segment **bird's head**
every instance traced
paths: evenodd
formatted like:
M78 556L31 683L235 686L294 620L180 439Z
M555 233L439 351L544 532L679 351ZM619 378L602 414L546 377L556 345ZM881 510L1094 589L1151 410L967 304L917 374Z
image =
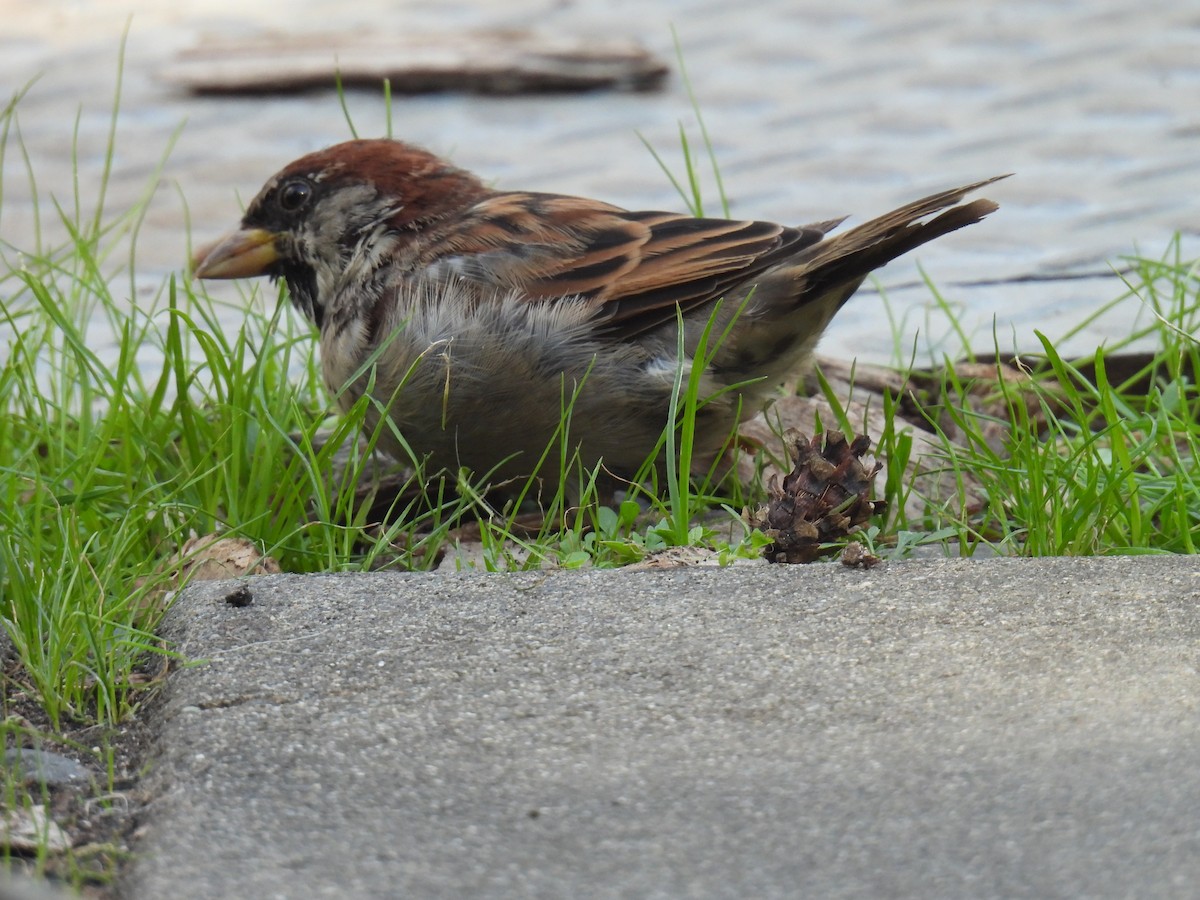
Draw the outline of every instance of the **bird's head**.
M419 243L421 232L488 193L480 180L419 147L393 140L353 140L313 153L292 162L267 182L249 206L238 230L194 253L193 270L197 278L220 279L266 276L285 279L294 304L320 327L330 302L347 284L366 278L384 264L402 263L405 250Z

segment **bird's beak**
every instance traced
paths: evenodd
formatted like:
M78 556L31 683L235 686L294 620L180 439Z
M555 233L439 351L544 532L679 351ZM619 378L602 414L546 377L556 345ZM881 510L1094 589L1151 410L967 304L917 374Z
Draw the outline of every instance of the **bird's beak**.
M194 253L192 260L192 269L195 277L203 279L226 279L261 276L268 273L280 257L276 248L276 235L261 228L244 228L230 234L214 243L203 246Z

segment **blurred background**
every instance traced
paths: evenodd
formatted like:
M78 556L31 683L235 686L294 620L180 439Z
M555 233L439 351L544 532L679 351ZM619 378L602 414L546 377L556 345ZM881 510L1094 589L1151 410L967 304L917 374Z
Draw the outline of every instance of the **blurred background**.
M195 95L171 75L182 53L270 35L307 41L310 49L350 34L400 42L419 34L454 47L466 34L485 29L529 30L544 38L635 41L671 69L659 89L498 95L452 92L394 96L391 111L395 135L444 154L499 186L583 194L631 207L682 209L683 203L638 136L644 137L682 177L679 126L699 146L700 136L675 54L673 28L717 154L734 215L800 223L849 214L855 223L931 191L1009 171L1017 176L987 190L1002 209L984 223L931 244L878 274L907 336L940 337L924 318L932 300L917 263L957 307L978 350L991 350L994 319L1003 349L1036 347L1034 328L1057 337L1123 288L1111 269L1126 254L1162 255L1175 231L1183 231L1185 253L1197 256L1200 207L1200 6L1175 0L963 3L958 0L756 0L752 3L703 0L353 0L156 2L152 0L0 0L0 79L7 95L29 86L5 150L0 238L16 247L29 246L36 216L23 151L36 177L43 229L55 233L49 195L68 205L76 188L71 149L77 129L78 189L86 207L101 180L122 35L129 29L109 205L118 210L139 198L181 124L138 241L137 290L152 296L168 273L184 268L191 233L198 244L230 228L264 180L292 158L351 136L339 100L331 88L289 94ZM887 362L894 348L884 306L866 290L841 314L821 348L826 354ZM346 104L361 136L382 135L386 124L382 88L351 90ZM1129 329L1137 305L1092 326L1066 345L1079 353ZM702 170L710 214L720 209L707 164Z

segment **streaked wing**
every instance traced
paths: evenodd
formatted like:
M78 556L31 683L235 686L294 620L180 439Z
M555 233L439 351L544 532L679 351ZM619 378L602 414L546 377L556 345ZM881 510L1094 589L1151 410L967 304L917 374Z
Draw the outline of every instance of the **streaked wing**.
M766 222L698 218L674 213L625 210L589 199L537 193L499 193L477 204L432 244L443 248L437 259L424 260L429 268L491 285L520 289L534 299L577 297L592 299L609 327L624 334L635 333L675 316L676 303L686 309L719 297L783 259L820 240L835 222L796 229Z

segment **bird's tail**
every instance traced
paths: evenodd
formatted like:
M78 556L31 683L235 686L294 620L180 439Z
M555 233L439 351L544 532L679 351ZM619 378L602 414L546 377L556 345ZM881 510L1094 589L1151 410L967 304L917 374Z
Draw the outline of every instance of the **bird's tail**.
M827 238L798 255L790 267L805 281L807 297L819 297L837 286L860 283L869 273L917 247L948 233L977 222L999 208L997 203L983 198L957 205L970 193L1009 176L1002 175L935 194L905 205L842 233Z

